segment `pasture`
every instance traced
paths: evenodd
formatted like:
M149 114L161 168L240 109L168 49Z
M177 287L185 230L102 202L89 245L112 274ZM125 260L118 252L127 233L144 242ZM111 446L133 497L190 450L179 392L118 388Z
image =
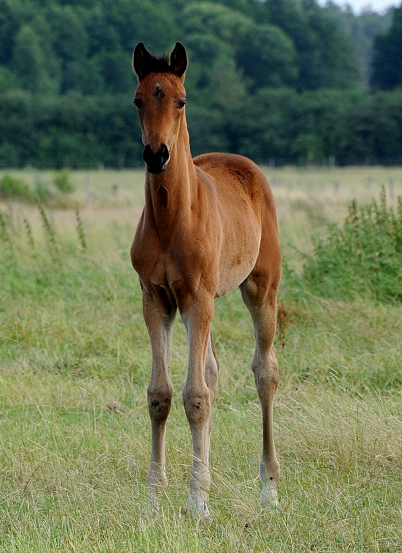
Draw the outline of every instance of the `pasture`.
M167 473L170 488L157 513L147 510L146 485L150 446L150 427L146 398L151 358L148 337L142 316L140 286L129 261L129 249L143 201L143 171L115 171L71 172L76 190L67 205L45 208L46 221L35 206L1 203L0 274L0 550L6 552L188 552L399 551L402 543L401 477L402 473L402 304L363 299L336 301L317 296L310 290L293 298L285 273L279 295L290 317L283 316L282 331L275 344L281 378L274 408L276 448L282 471L278 488L279 509L258 508L259 489L258 466L261 448L260 409L250 366L253 350L252 323L238 291L216 301L213 332L220 364L219 388L211 440L211 522L205 525L181 514L186 499L191 452L190 433L180 394L185 380L187 347L183 324L176 320L171 364L175 398L167 426ZM402 194L402 169L366 168L337 169L266 168L276 198L284 259L294 271L302 271L303 254L313 253L313 237L326 232L326 221L342 222L351 199L365 204L385 186L389 204ZM51 172L26 171L7 171L33 185L37 179L51 179ZM78 219L73 205L79 205Z

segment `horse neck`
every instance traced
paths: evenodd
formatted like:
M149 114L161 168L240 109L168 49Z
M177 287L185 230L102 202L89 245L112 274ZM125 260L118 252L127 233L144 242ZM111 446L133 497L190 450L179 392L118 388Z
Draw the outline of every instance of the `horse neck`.
M175 144L170 153L170 159L166 169L163 173L155 175L146 171L146 187L145 200L146 210L158 228L164 229L186 223L191 215L191 206L196 193L196 178L195 167L192 161L187 127L185 119L183 119Z

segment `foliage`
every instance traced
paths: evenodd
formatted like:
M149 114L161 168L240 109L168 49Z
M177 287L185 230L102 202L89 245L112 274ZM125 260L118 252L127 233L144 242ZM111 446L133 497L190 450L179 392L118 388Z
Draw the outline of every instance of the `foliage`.
M117 166L119 158L125 157L129 164L138 163L141 158L142 146L133 142L133 128L137 123L132 105L126 96L117 95L97 97L85 96L81 94L70 94L62 96L36 96L20 91L16 93L9 92L1 96L0 107L0 162L4 167L34 165L38 167L48 167L61 168L67 166L96 167L101 163Z
M374 199L366 206L358 206L355 200L349 206L347 216L342 227L333 224L329 227L327 236L316 241L313 256L308 259L304 267L304 277L307 285L316 293L327 296L347 299L359 296L375 298L380 301L402 301L402 197L398 198L397 211L387 206L385 190L383 187L378 204Z
M266 4L271 14L271 22L277 25L291 37L297 52L298 66L298 78L297 85L298 90L313 90L321 88L349 88L358 80L358 66L350 40L341 34L334 20L325 13L314 0L267 0Z
M136 83L130 64L133 47L142 40L152 52L170 51L176 39L182 41L188 50L190 66L186 79L190 131L194 155L210 150L224 150L251 156L258 162L323 163L335 158L337 163L398 162L401 156L400 126L392 123L391 110L399 117L400 99L382 97L377 110L376 97L355 94L351 89L363 86L359 70L374 33L385 28L378 18L363 20L329 6L322 8L313 0L237 0L190 1L108 0L77 2L27 0L22 3L11 0L0 0L0 167L53 167L138 166L142 164L140 139L135 113L130 104ZM356 25L367 44L364 54L351 44L356 35Z
M0 180L0 198L10 199L9 198L15 199L19 199L25 201L32 201L33 195L28 184L25 183L23 179L16 178L6 173Z
M373 42L376 36L387 32L391 24L392 16L392 9L388 9L386 12L381 14L377 13L370 8L362 10L357 17L353 12L352 7L348 4L338 5L328 0L324 8L325 12L334 20L336 21L341 33L349 38L351 42L356 55L359 60L359 66L360 72L358 86L363 89L368 89L372 70L371 66L373 54Z
M75 189L71 181L69 173L67 169L64 169L55 174L53 181L54 186L62 193L72 193Z
M374 52L372 64L373 68L371 79L371 83L374 89L390 90L402 85L402 58L401 54L402 48L402 5L398 8L393 8L392 12L393 14L392 23L387 33L378 35L374 41Z
M342 36L333 20L312 0L272 0L263 3L256 0L245 0L234 5L217 0L208 2L189 2L182 8L172 3L131 0L101 0L95 4L90 2L81 5L61 1L38 3L34 0L29 0L21 6L11 0L1 0L2 18L0 22L0 34L7 39L0 41L0 67L10 70L11 74L3 73L3 80L9 77L9 89L16 85L31 92L64 94L72 90L86 94L129 93L134 84L134 78L129 69L130 58L134 45L141 40L152 50L158 51L169 48L176 38L189 45L191 58L201 62L200 76L207 74L212 60L222 56L233 64L251 87L294 84L300 90L331 86L340 87L353 85L357 64L353 57L348 39ZM205 83L199 82L196 87L205 88ZM213 91L213 82L207 87Z
M11 175L7 173L0 179L0 199L10 200L17 200L30 203L37 201L46 203L49 200L60 200L64 198L66 194L73 192L75 189L71 181L69 172L65 169L55 174L53 181L53 187L49 186L49 181L42 179L37 173L35 176L33 189L22 179Z
M248 96L237 75L232 72L231 79L221 77L232 70L220 58L214 68L215 84L212 108L199 97L194 98L189 95L186 107L192 153L196 155L209 151L229 151L250 157L259 163L268 164L273 160L277 165L288 163L303 164L310 162L326 165L331 157L338 165L355 164L401 164L402 122L402 91L369 93L357 91L311 91L299 93L290 88L263 88ZM142 146L136 113L131 102L123 95L88 96L69 94L60 97L34 96L23 92L0 94L0 166L7 167L16 166L91 168L103 164L109 167L142 167Z

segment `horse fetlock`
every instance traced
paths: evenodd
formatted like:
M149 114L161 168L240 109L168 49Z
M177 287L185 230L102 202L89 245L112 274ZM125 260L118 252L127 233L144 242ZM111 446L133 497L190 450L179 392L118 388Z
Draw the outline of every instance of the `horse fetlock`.
M209 513L208 507L210 476L208 469L202 470L194 470L194 466L191 472L189 487L190 491L187 502L187 506L194 516L208 517Z
M206 502L208 499L208 497L211 479L209 469L207 465L203 464L200 460L196 458L192 467L190 475L190 493L196 496L200 495Z
M262 485L260 499L260 504L266 504L272 507L278 507L278 500L276 486L279 480L280 474L280 466L277 459L273 459L269 464L268 468L265 463L261 460L260 467L260 477Z
M263 485L266 483L267 485L271 485L275 486L278 482L280 478L280 467L279 463L276 458L270 461L269 464L262 461L260 463L260 478Z
M159 491L167 486L167 479L165 471L163 465L152 462L148 475L148 491L150 495L153 495Z

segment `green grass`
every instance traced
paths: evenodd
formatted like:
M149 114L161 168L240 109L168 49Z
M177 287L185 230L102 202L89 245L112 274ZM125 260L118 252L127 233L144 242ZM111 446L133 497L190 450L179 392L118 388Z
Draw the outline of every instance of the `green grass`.
M7 232L0 239L0 552L190 552L398 551L402 542L402 507L400 487L402 473L401 304L384 304L360 298L348 301L319 298L310 291L295 296L284 348L276 343L281 379L275 405L275 436L282 472L279 489L280 509L258 509L259 486L258 467L261 445L260 411L250 368L253 346L251 322L237 292L218 300L213 330L221 368L212 439L211 521L208 526L181 514L187 495L191 450L190 433L182 405L181 390L184 383L187 350L183 326L176 322L172 364L174 403L168 423L167 446L168 491L157 513L147 510L146 485L150 444L150 428L146 404L150 354L146 329L142 319L140 288L127 256L139 210L135 197L141 192L127 190L128 204L113 205L113 197L80 212L87 249L83 249L74 210L46 212L52 235L36 208L0 205ZM306 193L302 207L293 194L305 194L302 182L287 199L277 187L282 239L287 260L297 266L291 245L310 250L312 233L319 223L317 202L324 202L328 190L312 199ZM288 307L293 292L285 276L280 294ZM347 201L333 199L333 219L346 210ZM85 188L76 184L77 175L71 174L78 198ZM118 183L120 172L109 176ZM140 174L133 174L133 182L140 181Z

